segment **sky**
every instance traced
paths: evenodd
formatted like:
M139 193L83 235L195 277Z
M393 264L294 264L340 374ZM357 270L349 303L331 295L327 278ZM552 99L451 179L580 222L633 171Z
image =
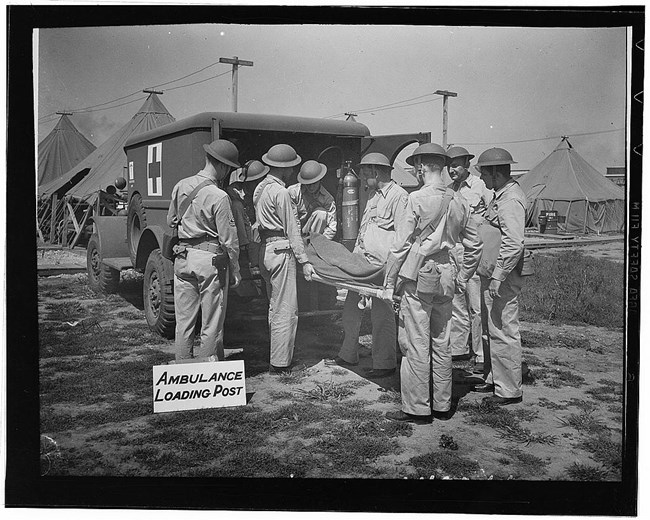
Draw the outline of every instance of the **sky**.
M165 92L160 99L177 120L203 111L231 111L231 66L217 63L220 57L234 57L255 62L253 66L239 68L238 110L242 112L345 119L344 112L359 112L357 120L367 126L372 135L419 132L432 132L432 141L442 143L442 98L430 94L439 89L458 93L448 104L448 142L464 146L477 156L494 145L508 149L517 162L515 169L529 170L546 157L560 142L559 136L568 135L574 148L603 175L609 166L625 166L627 43L625 28L534 28L427 26L223 25L219 24L42 29L38 31L38 142L44 138L59 118L52 112L78 109L104 103L187 75L206 67L202 72L158 88L170 89L222 74L217 78ZM71 120L97 147L130 119L147 96L141 92L93 111L74 115ZM593 135L575 135L608 131Z

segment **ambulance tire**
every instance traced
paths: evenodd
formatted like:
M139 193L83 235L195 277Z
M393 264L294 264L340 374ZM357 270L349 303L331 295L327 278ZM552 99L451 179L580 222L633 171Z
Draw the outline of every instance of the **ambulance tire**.
M87 250L87 268L88 282L91 289L97 293L112 294L117 292L120 279L120 271L105 265L102 261L102 257L99 242L99 237L94 233L88 241Z
M146 320L151 330L168 339L173 339L175 331L175 317L173 288L174 280L173 263L169 260L163 258L159 249L154 249L148 257L144 273L143 294L144 309Z
M147 226L146 213L142 203L142 198L140 194L136 192L131 199L128 205L127 220L127 243L129 247L129 254L131 259L132 265L136 266L136 258L138 245L142 232Z

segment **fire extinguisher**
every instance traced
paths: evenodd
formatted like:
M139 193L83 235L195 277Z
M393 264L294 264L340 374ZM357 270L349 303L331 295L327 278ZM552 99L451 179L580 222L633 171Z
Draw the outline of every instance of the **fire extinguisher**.
M359 178L351 167L351 161L346 161L344 170L346 173L342 179L342 241L351 240L356 241L359 229Z

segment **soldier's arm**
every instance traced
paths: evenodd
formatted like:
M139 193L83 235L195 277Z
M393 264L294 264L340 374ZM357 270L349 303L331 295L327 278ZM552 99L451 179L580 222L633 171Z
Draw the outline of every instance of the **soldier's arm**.
M214 205L213 212L215 223L221 244L225 249L230 260L231 272L232 275L239 275L239 244L235 222L231 207L230 200L227 196L223 196L216 201Z
M328 240L333 240L336 234L337 228L337 220L336 207L335 202L333 198L328 198L328 204L323 206L327 209L327 226L323 234Z
M474 274L479 264L483 248L483 243L478 231L479 224L482 218L476 215L469 214L465 226L461 232L461 238L464 250L463 257L463 264L458 276L458 281L464 286Z
M521 203L516 200L507 200L500 204L498 210L498 215L501 232L501 244L495 268L491 278L502 282L516 266L523 252L524 246L525 210Z
M173 189L171 197L170 205L168 210L167 219L167 223L169 227L175 227L178 225L179 219L177 215L177 204L178 188L177 184Z
M248 245L250 233L250 224L247 225L243 204L239 203L232 203L231 206L237 232L239 247L242 248Z
M384 287L394 287L400 269L409 252L412 245L412 237L417 225L418 218L415 212L412 197L406 196L399 198L395 213L395 238L388 254L385 274Z
M288 190L282 189L277 193L276 200L276 208L284 229L286 232L291 247L299 263L303 264L309 261L304 249L304 244L302 239L299 225L296 218L296 214L292 200Z

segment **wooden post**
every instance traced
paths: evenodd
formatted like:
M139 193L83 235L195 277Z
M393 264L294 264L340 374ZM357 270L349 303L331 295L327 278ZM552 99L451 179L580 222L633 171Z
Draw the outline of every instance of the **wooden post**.
M51 202L51 214L50 237L50 243L53 244L55 240L56 220L56 213L58 202L57 192L52 195Z
M438 90L434 93L443 96L443 131L442 144L443 148L447 149L447 137L448 115L448 97L457 97L457 93L448 91Z
M78 231L76 235L71 243L69 247L74 248L83 233L86 223L92 210L93 206L89 204L83 218Z
M254 66L252 61L241 60L236 56L233 58L220 58L219 61L221 63L225 63L232 64L232 106L233 112L237 112L238 86L238 70L239 66Z

